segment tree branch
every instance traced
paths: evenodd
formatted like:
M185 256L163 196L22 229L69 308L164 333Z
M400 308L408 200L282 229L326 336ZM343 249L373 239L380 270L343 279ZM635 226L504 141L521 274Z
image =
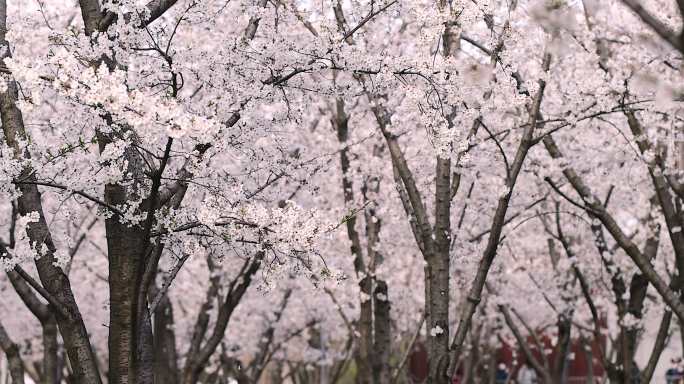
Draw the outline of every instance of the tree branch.
M391 119L389 112L382 107L378 102L367 93L367 97L372 104L371 108L378 124L378 126L386 141L389 150L392 163L398 174L409 202L412 209L406 212L409 216L409 220L415 219L417 233L415 233L417 242L423 245L424 254L431 254L434 246L432 236L432 227L429 221L423 199L418 189L412 172L402 150L399 145L397 136L387 130Z
M451 352L450 366L448 374L452 375L476 308L479 303L489 270L496 256L501 235L506 219L506 215L515 184L529 150L533 144L533 135L538 123L537 118L539 114L546 84L543 79L538 79L539 88L529 112L529 122L524 131L523 136L518 146L511 168L510 176L506 185L508 189L504 195L499 198L494 217L492 222L490 235L476 274L468 294L466 303L450 348ZM545 72L549 70L551 59L550 54L544 52L542 60L542 67Z
M656 289L663 298L667 305L671 307L679 319L684 321L684 306L679 300L676 294L667 285L657 273L650 262L624 232L616 221L606 210L601 201L597 199L590 189L572 167L567 167L562 170L566 178L581 197L585 204L592 210L590 213L595 215L603 224L620 246L634 262L648 280ZM563 156L555 142L551 136L547 136L542 140L549 154L555 159L561 159Z
M504 316L504 319L509 328L512 332L524 354L527 360L533 367L538 374L544 378L543 382L548 383L552 382L550 373L539 361L532 352L527 341L523 336L511 316L508 307L504 305L499 305L499 309ZM543 354L543 350L539 352Z
M627 6L662 38L672 45L676 49L682 53L684 53L684 45L682 42L681 36L675 32L669 29L666 25L661 22L644 8L639 0L621 0ZM682 2L678 0L681 7Z
M44 288L34 279L20 267L16 266L13 270L30 286L44 298L53 308L59 312L61 316L67 319L71 319L72 317L65 309L63 304L55 297L51 294Z
M246 261L237 277L232 282L228 292L224 301L220 306L215 324L212 333L203 346L192 357L187 360L183 380L183 384L195 383L202 371L224 336L226 328L233 312L240 302L244 294L251 283L253 277L259 268L265 253L259 250L253 259Z
M397 2L397 0L393 0L388 3L374 12L371 9L371 12L359 22L359 24L346 33L342 38L341 41L344 41L348 39L357 31L361 28L368 22L376 16L384 11Z
M641 373L641 383L650 383L652 379L654 372L660 357L667 344L667 340L669 335L669 330L672 317L672 311L668 310L665 310L661 320L655 342L647 364Z
M81 196L102 206L106 208L118 216L124 216L123 212L122 212L117 208L109 204L104 201L85 192L72 190L67 187L66 186L50 182L46 182L35 180L26 181L22 180L16 180L12 182L15 184L30 184L50 187L70 192L77 195Z
M399 363L396 367L392 376L391 383L396 383L399 376L403 367L406 363L416 341L419 335L425 321L426 316L425 312L421 314L421 319L406 349L402 355L402 357Z

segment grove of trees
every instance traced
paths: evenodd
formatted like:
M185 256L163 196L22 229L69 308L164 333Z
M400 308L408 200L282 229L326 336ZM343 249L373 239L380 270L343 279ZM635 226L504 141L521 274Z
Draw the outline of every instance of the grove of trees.
M346 383L377 384L410 383L409 362L419 344L427 351L427 384L493 383L500 347L511 346L517 362L528 361L543 384L567 383L573 344L604 340L588 357L605 370L605 377L587 377L585 382L647 383L661 380L669 351L684 349L684 0L0 0L0 383L167 384Z

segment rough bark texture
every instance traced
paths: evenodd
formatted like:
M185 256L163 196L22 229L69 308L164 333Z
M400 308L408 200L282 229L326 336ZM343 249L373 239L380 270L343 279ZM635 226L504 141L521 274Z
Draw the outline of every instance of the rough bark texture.
M438 157L436 166L435 197L434 253L426 255L428 275L429 295L426 309L430 320L427 324L429 334L428 338L429 372L429 382L434 383L448 382L445 375L448 364L449 340L449 298L450 294L449 285L450 259L449 255L451 240L451 161L447 158Z
M118 216L114 215L105 220L109 266L110 317L108 346L109 352L109 384L127 384L133 382L135 364L133 360L136 348L136 328L138 324L137 312L139 287L138 282L142 272L140 267L142 255L140 251L146 249L147 245L138 226L131 226L121 222ZM125 204L132 196L123 185L107 184L105 188L105 201L111 205ZM142 172L142 161L139 154L132 148L128 148L125 155L129 160L127 175L132 178L144 176ZM100 134L99 140L101 151L106 147L107 139Z
M452 165L450 156L438 155L435 170L434 215L435 219L434 230L431 236L434 241L433 252L424 255L427 263L425 283L427 287L426 307L428 334L427 342L429 362L428 382L436 384L441 383L449 383L450 380L446 371L449 364L449 339L450 267L451 224L452 182ZM457 34L452 32L452 20L447 20L445 24L442 40L443 56L448 57L455 53L460 40ZM449 129L455 129L453 119L454 111L448 115ZM446 1L440 0L438 5L443 11L446 7Z

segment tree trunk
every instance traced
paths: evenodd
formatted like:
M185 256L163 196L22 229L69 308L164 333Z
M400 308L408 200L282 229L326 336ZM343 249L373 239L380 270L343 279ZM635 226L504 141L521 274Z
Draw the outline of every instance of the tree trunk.
M388 288L386 282L382 280L376 280L376 286L374 292L374 300L375 304L374 313L374 328L375 332L374 336L373 359L374 366L373 371L374 383L379 384L389 383L391 375L389 361L391 350L391 332L390 303L388 297Z
M364 260L359 233L356 228L356 215L351 215L346 222L347 233L351 243L351 254L356 275L360 279L359 283L360 295L360 310L357 330L359 335L356 339L354 357L357 369L356 378L356 384L369 384L373 383L372 361L374 357L373 350L373 277L367 268ZM345 204L349 205L354 204L354 188L351 175L351 165L349 149L346 147L349 136L348 116L345 110L345 104L343 99L337 98L335 102L335 114L332 122L337 134L338 141L344 146L340 153L340 165L342 173L342 188ZM369 237L368 257L372 251L372 242Z
M429 285L428 307L429 318L428 327L428 341L429 373L428 382L434 384L448 384L450 380L447 374L449 359L449 301L450 294L449 285L450 259L449 255L451 240L450 232L451 228L450 220L451 202L451 159L438 157L436 166L435 199L434 253L426 255L429 280L425 283Z
M51 314L45 321L41 321L43 337L43 348L42 381L43 384L59 384L60 379L59 370L60 369L59 365L58 352L59 346L57 336L58 336L58 332L56 320Z
M428 281L425 282L429 287L428 305L426 307L429 314L430 323L428 323L428 340L427 345L429 364L429 370L428 383L435 384L448 383L448 378L445 373L447 363L449 330L448 323L449 289L449 259L440 255L433 255L428 258Z
M0 348L5 354L8 361L10 377L12 378L12 384L24 384L24 373L25 375L24 365L20 355L17 345L11 340L4 327L0 323Z
M108 383L113 384L126 384L134 382L134 370L133 358L135 353L137 335L135 329L139 322L136 315L138 303L138 294L137 283L140 272L139 267L140 250L144 249L146 245L140 235L140 229L135 226L130 227L126 224L120 223L117 217L113 216L105 221L107 236L109 267L110 317L109 332L109 366ZM108 204L123 204L128 200L122 186L108 185L105 188L105 199Z
M136 384L152 384L155 382L154 373L154 361L155 357L153 328L151 316L147 308L147 304L143 304L145 305L144 311L140 317L137 330L135 366Z
M567 311L571 313L566 313L559 315L558 322L557 321L558 336L557 351L554 363L553 372L553 379L555 383L565 383L566 374L567 372L568 360L570 349L572 325L572 311Z
M177 352L175 342L175 337L173 313L173 308L169 299L165 296L156 309L154 315L154 369L155 373L154 378L156 384L177 384L179 375L177 359Z
M360 301L360 310L358 330L359 334L357 341L357 350L355 356L357 371L356 384L369 384L373 383L372 364L371 360L375 357L372 352L373 340L373 335L372 330L373 322L372 277L366 276L359 282L361 296Z

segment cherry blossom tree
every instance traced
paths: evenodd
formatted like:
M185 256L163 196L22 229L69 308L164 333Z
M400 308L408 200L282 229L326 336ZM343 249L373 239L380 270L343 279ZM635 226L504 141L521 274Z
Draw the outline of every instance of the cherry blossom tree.
M681 137L681 5L677 1L511 1L81 0L0 0L1 75L0 215L1 308L14 316L0 318L0 341L13 381L99 383L337 382L388 383L405 381L407 361L418 344L426 344L429 383L449 383L456 373L473 383L493 375L501 345L515 346L546 383L565 382L574 341L608 340L595 356L612 382L626 382L638 366L642 382L650 381L676 327L684 322L682 208L684 160ZM541 335L550 337L554 359L544 355Z

